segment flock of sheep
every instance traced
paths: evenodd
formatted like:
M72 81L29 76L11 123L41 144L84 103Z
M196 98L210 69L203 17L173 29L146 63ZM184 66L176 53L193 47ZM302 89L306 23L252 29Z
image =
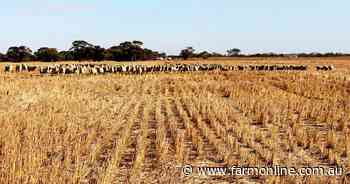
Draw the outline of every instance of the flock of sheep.
M254 65L250 64L244 65L233 65L211 64L170 64L149 66L145 65L116 65L116 66L104 64L57 64L49 66L35 66L24 64L19 64L15 65L5 65L5 72L38 72L41 74L92 74L115 73L123 73L138 74L160 72L181 72L204 71L220 70L223 71L304 71L308 69L308 65L288 65L258 64ZM334 67L330 65L323 65L321 66L316 66L316 69L326 71L334 70Z

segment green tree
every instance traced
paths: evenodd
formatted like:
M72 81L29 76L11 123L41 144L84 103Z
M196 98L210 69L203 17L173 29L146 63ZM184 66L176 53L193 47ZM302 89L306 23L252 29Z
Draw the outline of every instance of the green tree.
M159 53L146 48L146 49L143 50L143 52L141 60L154 60L159 57L162 57L162 54L159 54Z
M240 54L241 50L237 48L235 48L227 50L228 57L229 55L230 57L233 56L238 56Z
M59 59L59 54L56 48L53 48L43 47L39 49L37 50L39 51L35 52L35 56L36 56L38 60L47 62L58 61Z
M136 40L131 43L135 46L139 46L138 47L142 48L144 43L142 41L138 41Z
M106 51L106 57L116 61L129 61L144 60L149 52L150 54L149 50L144 49L143 46L143 42L139 41L135 41L129 42L131 41L126 41L121 43L117 46L114 46L110 48Z
M188 60L187 59L194 56L195 49L192 47L188 47L184 49L180 52L180 58L181 56L184 60Z
M105 59L105 49L99 46L95 46L89 49L93 50L92 51L92 57L93 61L101 61Z
M167 56L168 55L164 52L163 52L159 54L159 57L166 58Z
M73 61L74 59L74 55L72 51L62 51L58 53L59 59L59 60L68 61Z
M73 52L74 60L80 61L84 60L91 59L91 58L93 54L93 49L91 48L95 47L91 44L83 40L77 40L72 43L72 47L69 50Z
M29 48L25 46L18 46L20 47L13 46L15 47L10 47L7 52L7 57L10 61L19 62L23 61L24 60L29 61L34 59L34 56L32 54L32 50Z
M106 54L105 56L107 60L120 61L121 61L123 56L123 52L121 48L118 46L114 46L110 47L110 48L106 50Z
M204 51L200 53L196 56L203 58L203 59L207 59L212 56L211 55L209 52L206 51Z

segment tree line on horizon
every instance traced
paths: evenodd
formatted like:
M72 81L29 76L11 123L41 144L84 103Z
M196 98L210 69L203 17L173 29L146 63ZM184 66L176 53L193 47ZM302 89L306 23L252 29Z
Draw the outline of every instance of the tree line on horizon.
M204 51L196 53L194 47L187 47L181 51L178 55L169 56L165 53L160 53L143 47L143 41L126 41L106 49L100 46L92 44L83 40L76 40L78 41L73 41L72 46L69 50L59 52L56 48L42 47L35 52L32 51L29 47L23 46L13 46L8 49L6 54L0 54L0 61L20 62L25 61L42 61L46 62L65 61L101 61L105 60L116 61L131 61L154 60L167 58L182 59L186 60L192 58L196 58L207 59L211 57L323 57L346 56L350 56L350 54L338 53L306 53L290 54L268 53L260 53L247 55L245 54L241 54L241 50L237 48L228 49L226 54Z
M143 42L139 41L126 41L119 44L106 49L100 46L92 44L86 41L82 40L77 40L72 43L72 47L68 50L62 51L59 52L56 48L43 47L39 48L35 53L29 47L25 46L13 46L8 49L6 54L0 54L0 61L20 62L23 61L43 61L47 62L62 61L101 61L105 60L122 61L150 60L152 60L160 57L164 57L167 55L164 53L160 53L143 47Z
M332 52L322 53L317 52L307 53L285 54L283 53L276 53L272 52L266 53L245 54L241 54L241 50L237 48L229 49L228 49L226 54L216 53L210 53L206 51L195 53L195 49L192 47L186 47L188 48L182 50L179 56L180 57L186 60L186 59L193 58L201 58L206 59L210 57L293 57L331 57L346 56L350 56L350 54L346 53L336 53Z

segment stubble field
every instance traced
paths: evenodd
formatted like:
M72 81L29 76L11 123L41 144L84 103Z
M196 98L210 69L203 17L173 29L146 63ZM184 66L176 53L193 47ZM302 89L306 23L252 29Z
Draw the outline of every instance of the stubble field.
M345 172L350 170L350 63L349 59L335 60L314 59L312 60L245 60L238 63L277 63L334 64L338 70L325 72L311 70L304 72L278 72L234 71L222 72L170 73L135 75L112 74L95 76L32 76L28 74L0 74L0 183L190 183L232 183L236 182L277 183L338 183L347 182L346 176L336 177L314 176L199 176L196 172L191 176L185 176L181 171L181 166L189 164L193 166L266 166L279 165L299 168L307 166L342 166ZM216 61L210 63L235 63L231 61ZM194 61L188 63L196 63L205 61Z

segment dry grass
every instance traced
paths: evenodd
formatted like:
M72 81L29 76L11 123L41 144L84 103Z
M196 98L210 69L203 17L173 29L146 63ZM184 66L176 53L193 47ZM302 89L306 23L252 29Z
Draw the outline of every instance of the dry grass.
M207 62L226 63L286 62L290 63L335 64L338 70L331 72L224 72L169 74L123 75L119 74L99 76L58 76L44 77L21 74L8 74L0 73L0 183L168 183L210 183L244 181L263 183L294 183L298 182L315 183L339 183L346 178L310 177L301 178L289 177L215 177L203 178L182 176L176 166L183 164L191 164L196 165L204 163L217 166L229 164L257 166L278 164L288 166L325 166L338 165L350 170L350 123L350 73L348 61L343 59L333 61L322 59L310 62L305 59L281 61L276 60L212 61ZM192 63L201 61L186 61Z

